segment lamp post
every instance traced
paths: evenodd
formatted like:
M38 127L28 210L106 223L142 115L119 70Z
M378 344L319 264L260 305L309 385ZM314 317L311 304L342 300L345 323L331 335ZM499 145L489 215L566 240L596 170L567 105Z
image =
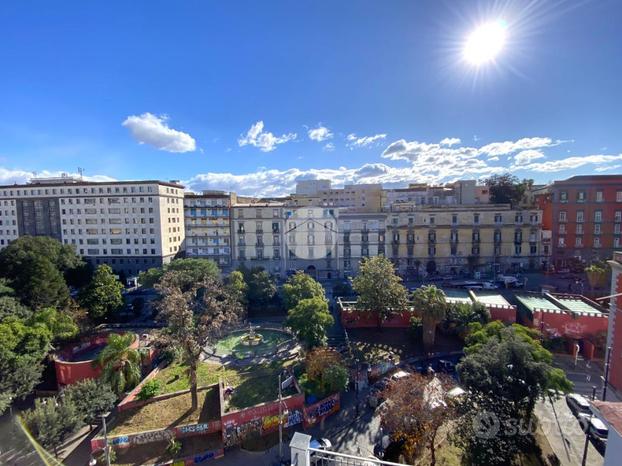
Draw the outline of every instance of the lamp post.
M104 448L105 457L107 466L110 466L109 446L108 444L107 431L106 418L106 414L102 414L101 416L103 424L104 438L105 445Z
M590 412L590 414L586 428L586 432L585 439L584 448L581 466L585 466L586 464L588 450L590 433L591 422L593 417L593 412Z
M609 377L610 362L611 356L612 347L610 345L607 349L607 354L605 366L604 381L603 390L602 401L606 401L607 388Z

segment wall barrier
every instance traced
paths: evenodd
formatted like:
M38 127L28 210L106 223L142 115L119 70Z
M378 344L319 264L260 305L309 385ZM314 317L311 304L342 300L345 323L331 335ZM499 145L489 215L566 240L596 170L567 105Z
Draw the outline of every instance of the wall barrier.
M340 394L336 393L304 408L304 427L306 428L316 424L325 418L339 411L340 407Z

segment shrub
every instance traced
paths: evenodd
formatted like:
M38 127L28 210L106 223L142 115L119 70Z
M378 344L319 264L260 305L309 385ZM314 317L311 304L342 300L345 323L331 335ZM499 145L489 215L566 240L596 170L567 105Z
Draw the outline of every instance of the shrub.
M146 382L142 387L137 396L137 398L141 400L145 400L153 397L157 395L160 391L160 384L158 380L153 379Z
M181 451L182 447L182 446L181 442L173 438L171 438L168 445L166 449L169 454L173 456L176 456Z

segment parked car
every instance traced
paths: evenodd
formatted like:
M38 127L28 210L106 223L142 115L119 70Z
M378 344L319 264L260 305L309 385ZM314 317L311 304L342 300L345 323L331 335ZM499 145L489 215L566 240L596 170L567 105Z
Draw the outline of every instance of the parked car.
M583 413L580 413L578 418L583 431L589 434L589 436L597 450L603 453L606 448L609 430L604 422L596 416Z
M566 402L568 406L575 416L579 416L581 414L585 414L589 416L592 413L589 401L583 396L575 393L570 394L566 395Z
M403 370L400 370L391 375L391 381L395 381L400 380L407 377L411 375L412 374Z

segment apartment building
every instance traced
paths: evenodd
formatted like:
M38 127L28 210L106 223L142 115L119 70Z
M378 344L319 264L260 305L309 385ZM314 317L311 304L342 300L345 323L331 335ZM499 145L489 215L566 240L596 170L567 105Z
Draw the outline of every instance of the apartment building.
M418 206L433 205L458 205L487 204L491 201L488 186L477 185L476 180L462 180L438 186L423 184L410 184L407 188L385 189L384 206L387 209L415 210Z
M382 212L363 212L352 209L344 209L338 212L338 224L339 228L338 259L340 274L347 276L354 276L359 272L360 262L365 258L380 255L386 255L386 222L387 214Z
M306 181L298 183L296 189L296 193L290 196L287 205L294 207L308 207L306 206L341 208L355 208L361 210L372 212L381 210L384 202L384 191L381 184L365 184L345 185L344 188L330 188L330 181L327 186L326 180L314 180L322 183L314 184ZM300 187L300 183L305 183L301 186Z
M612 258L614 250L621 248L622 226L622 175L595 175L593 176L575 176L566 180L556 181L548 187L548 193L541 202L547 204L545 211L547 215L545 222L552 230L552 245L553 251L551 259L554 265L558 270L566 267L572 258L577 258L583 261L606 260Z
M338 277L338 230L337 209L314 207L305 207L303 208L286 208L284 212L285 216L285 230L283 236L285 243L285 267L288 275L298 270L303 270L314 278L322 280Z
M184 248L186 257L191 258L213 259L223 270L228 271L232 265L231 254L231 244L233 240L231 229L231 206L236 203L237 197L235 193L226 193L222 191L204 191L200 194L186 192L184 196L185 238Z
M233 267L245 266L249 268L262 267L267 271L278 276L284 276L285 270L285 245L283 240L284 222L284 204L279 202L260 202L247 204L235 204L232 209L231 227L233 236L232 249Z
M418 210L404 212L396 211L387 213L386 224L385 255L392 260L400 274L409 277L415 277L424 273L454 274L479 272L492 273L538 268L542 267L541 246L541 210L512 210L509 205L482 205L454 206L422 206Z
M168 262L179 253L184 239L183 186L175 182L164 182L155 180L108 182L91 182L69 177L32 179L28 184L0 186L0 248L5 247L11 241L23 235L48 236L75 247L77 253L94 265L107 263L118 273L127 276L132 276L150 267L156 267Z

